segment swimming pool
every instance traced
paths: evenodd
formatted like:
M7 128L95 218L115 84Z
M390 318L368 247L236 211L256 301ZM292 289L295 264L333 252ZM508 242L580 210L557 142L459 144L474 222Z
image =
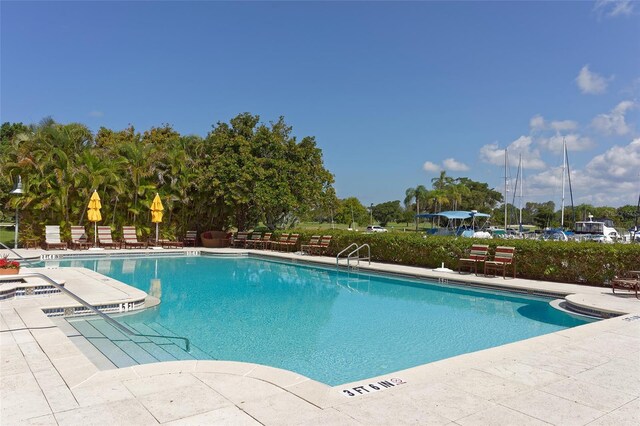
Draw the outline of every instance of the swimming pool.
M62 260L59 266L83 266L129 284L161 298L162 304L138 314L120 317L120 321L138 328L142 324L157 324L177 335L189 338L202 358L251 362L290 370L330 385L337 385L383 374L584 324L588 322L551 308L548 299L515 294L456 287L361 273L357 274L332 269L272 261L251 257L185 256L187 257L77 260Z

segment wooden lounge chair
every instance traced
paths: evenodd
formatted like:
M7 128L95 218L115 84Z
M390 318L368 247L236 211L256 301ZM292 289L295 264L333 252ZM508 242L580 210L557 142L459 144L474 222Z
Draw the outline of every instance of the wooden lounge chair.
M506 271L508 267L511 267L514 279L516 277L515 254L515 247L497 246L494 257L492 261L486 260L485 263L485 276L488 276L490 271L492 271L495 277L499 271L503 271L503 278L506 278Z
M187 231L185 237L183 241L185 247L187 246L191 246L195 247L196 246L197 238L197 231Z
M45 236L44 247L46 250L53 249L60 249L67 250L67 243L62 241L60 237L60 229L59 225L46 225L45 228Z
M245 242L245 247L248 248L256 248L256 244L257 244L261 241L262 237L262 233L257 232L253 232L250 238L248 238Z
M295 251L295 249L298 243L299 235L300 234L291 234L288 240L280 244L279 247L280 247L287 250L285 251Z
M147 248L147 243L145 242L139 241L136 234L136 230L134 226L123 226L123 243L122 245L124 249L131 248Z
M248 232L238 232L234 238L233 237L232 245L233 247L244 248L249 234Z
M277 249L288 241L290 234L288 233L282 233L278 240L273 241L270 243L270 247L275 250Z
M324 235L320 240L320 241L317 245L312 247L311 250L311 254L322 255L326 253L330 245L332 239L332 235Z
M166 239L162 239L157 242L164 248L183 248L184 246L184 242L182 241L177 241Z
M84 226L71 226L71 239L69 244L72 249L77 249L81 250L83 249L87 249L93 245L88 239Z
M313 248L319 244L321 237L322 236L317 235L313 235L310 239L309 243L307 244L301 245L301 251L308 253L308 254L312 254L312 252Z
M264 234L260 240L255 243L255 247L257 248L264 249L268 249L271 243L272 243L271 238L272 234L273 233L269 232Z
M459 259L458 268L458 272L461 273L463 269L468 269L469 273L473 270L476 276L478 275L478 264L484 263L487 260L489 247L489 245L473 244L470 250L468 257Z
M111 248L120 248L120 243L113 240L110 226L97 226L98 238L98 244L100 247Z
M635 291L635 297L640 299L638 295L640 288L640 271L635 271L635 277L630 273L629 273L622 277L615 277L611 282L612 290L614 294L617 287L620 291L621 290Z

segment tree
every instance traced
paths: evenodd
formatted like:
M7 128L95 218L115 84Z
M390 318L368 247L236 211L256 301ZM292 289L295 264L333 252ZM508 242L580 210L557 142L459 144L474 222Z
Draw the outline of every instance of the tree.
M336 222L350 225L354 223L361 225L367 224L369 221L369 214L366 207L355 197L350 197L340 201L337 209L335 218Z
M374 206L372 212L373 217L379 222L381 226L386 226L388 222L395 222L399 220L402 216L402 209L399 200L395 200L379 204Z

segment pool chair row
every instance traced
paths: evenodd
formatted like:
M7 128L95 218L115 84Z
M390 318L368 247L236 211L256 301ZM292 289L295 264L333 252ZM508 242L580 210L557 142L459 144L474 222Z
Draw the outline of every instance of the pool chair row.
M284 251L296 251L299 245L299 234L295 233L290 234L286 233L281 234L278 239L272 239L273 233L269 232L265 233L255 232L251 233L247 232L238 232L233 238L231 243L232 247L241 248L264 249ZM331 239L331 235L321 237L319 236L313 236L308 244L299 246L302 250L310 254L324 254L329 246Z
M515 251L515 247L500 246L496 247L494 254L490 257L489 250L489 245L474 244L471 248L466 257L458 259L458 272L468 271L469 273L473 272L477 275L481 266L485 276L495 276L501 273L506 279L507 270L511 270L514 279L516 276Z
M142 241L138 239L136 230L134 226L122 226L122 240L114 239L112 233L110 226L97 226L97 235L94 241L90 241L87 234L84 226L70 226L71 237L68 243L62 240L60 234L60 227L57 225L47 225L45 228L45 239L42 247L48 250L55 249L66 249L68 248L80 250L89 248L95 246L103 248L111 248L116 249L123 248L127 249L132 248L146 248L150 245L154 245L155 241ZM158 240L157 245L168 248L176 248L183 247L189 238L185 238L185 241Z

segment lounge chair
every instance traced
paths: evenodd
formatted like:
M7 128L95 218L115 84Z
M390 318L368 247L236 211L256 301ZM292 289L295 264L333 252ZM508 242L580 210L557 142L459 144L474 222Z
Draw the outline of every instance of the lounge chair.
M468 255L468 257L459 259L458 268L458 272L461 273L463 269L468 269L470 273L472 269L476 276L478 275L478 264L483 263L487 260L489 247L489 245L473 244Z
M250 238L248 238L245 242L245 247L248 248L256 248L256 245L260 242L262 237L262 233L257 232L253 232Z
M321 236L317 235L313 235L310 239L309 243L307 244L301 245L301 251L311 254L314 247L317 246L320 242Z
M272 243L271 239L272 233L268 232L269 233L265 233L259 241L255 243L256 248L264 249L268 249L271 243Z
M503 276L506 280L506 271L508 267L511 267L514 279L516 277L515 254L515 248L513 247L497 246L494 257L492 261L486 260L485 263L485 276L488 276L490 271L492 271L495 277L499 271L502 271Z
M138 240L135 227L133 226L123 226L123 243L122 245L124 249L131 248L147 248L148 244L146 242L142 242Z
M634 291L636 298L640 298L638 294L640 290L640 271L633 271L635 274L635 277L631 276L634 274L629 273L622 277L615 277L611 282L612 290L614 294L617 287L620 290L625 290Z
M191 246L195 247L196 246L197 238L197 231L187 231L185 237L183 241L185 247L187 246Z
M46 225L45 228L45 235L44 248L48 250L51 249L67 249L67 243L62 241L60 237L60 229L59 225Z
M313 254L322 255L326 253L330 245L332 239L332 235L324 235L320 240L319 244L311 248L311 254Z
M113 241L112 234L110 226L97 226L98 238L98 244L100 247L111 248L120 248L120 243L116 241Z
M249 234L248 232L238 232L232 242L232 246L235 247L240 247L244 248Z
M273 241L270 243L270 247L275 250L276 249L287 242L289 238L290 234L288 233L282 233L278 240Z
M280 244L279 247L283 247L286 251L290 251L294 250L295 252L295 249L298 243L299 235L300 234L291 234L288 240Z
M184 242L182 241L177 241L166 239L162 239L157 242L164 248L183 248L184 246Z
M81 250L87 248L87 249L93 245L88 239L84 226L71 226L71 239L69 244L72 249L77 249Z

